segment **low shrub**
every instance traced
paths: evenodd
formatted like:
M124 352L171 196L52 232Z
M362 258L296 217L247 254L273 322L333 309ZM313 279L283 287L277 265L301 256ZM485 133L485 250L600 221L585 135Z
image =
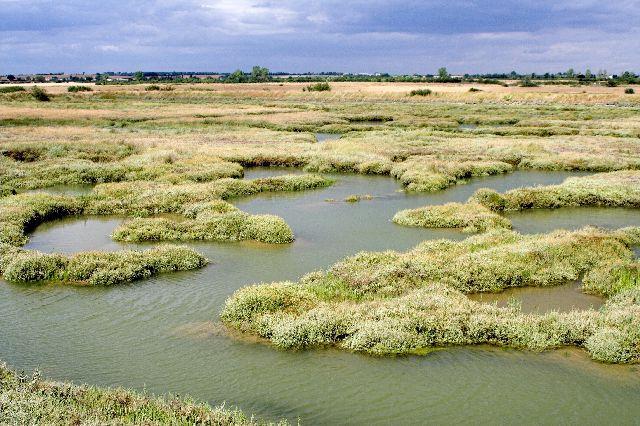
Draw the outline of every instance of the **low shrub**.
M476 92L482 92L482 90L477 88L471 87L469 90L469 92L473 93Z
M626 88L624 93L627 94L635 94L635 90L632 88Z
M22 86L3 86L5 87L0 86L0 93L11 93L20 92L24 92L27 90Z
M33 87L30 91L30 93L34 99L38 100L36 101L46 102L50 101L50 97L47 92L43 89L37 86L33 86Z
M153 84L145 87L145 91L160 91L161 89L161 87L159 85Z
M315 91L319 92L324 91L328 91L332 90L328 82L319 82L314 84L308 85L304 88L303 87L303 91L305 90L309 92L313 92Z
M412 90L409 94L411 96L428 96L432 94L432 90L430 89L414 89L416 90Z
M90 92L94 90L91 87L83 85L72 85L67 88L67 91L72 93L79 92Z
M519 85L521 87L539 87L539 83L538 83L534 81L529 78L526 78L522 80Z

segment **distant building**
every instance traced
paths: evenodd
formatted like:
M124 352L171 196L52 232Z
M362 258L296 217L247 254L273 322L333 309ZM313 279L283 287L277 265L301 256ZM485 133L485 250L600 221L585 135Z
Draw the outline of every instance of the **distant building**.
M107 78L107 81L130 81L134 79L134 77L133 76L123 75L112 75Z

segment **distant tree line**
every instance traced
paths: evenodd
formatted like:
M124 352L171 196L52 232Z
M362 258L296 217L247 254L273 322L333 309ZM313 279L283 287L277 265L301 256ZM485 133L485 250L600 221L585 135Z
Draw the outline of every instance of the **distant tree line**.
M336 72L290 74L281 72L272 73L268 68L256 65L248 73L240 69L230 73L218 73L148 72L138 71L134 73L101 73L90 76L73 76L63 81L94 81L98 84L134 84L142 82L149 83L210 83L214 82L231 83L291 82L303 82L307 83L320 82L410 82L430 83L437 82L455 83L504 84L504 80L517 80L521 86L532 86L540 84L603 84L613 86L621 84L640 84L640 76L630 71L625 71L620 74L611 74L602 69L595 72L589 69L582 72L571 68L566 71L551 73L519 73L515 71L508 73L493 73L454 75L450 74L446 67L439 68L436 74L418 74L394 75L387 73L365 74L347 74ZM12 75L5 76L5 82L45 82L45 75L35 75L19 77Z

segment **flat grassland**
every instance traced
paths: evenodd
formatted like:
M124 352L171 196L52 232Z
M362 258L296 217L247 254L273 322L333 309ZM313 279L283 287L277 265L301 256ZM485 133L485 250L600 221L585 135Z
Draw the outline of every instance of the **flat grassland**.
M515 170L593 171L593 176L572 178L557 186L516 189L503 194L481 189L467 202L400 212L393 221L406 226L462 228L477 234L461 242L427 241L408 252L357 253L326 270L312 273L295 282L264 284L241 289L228 300L221 318L230 326L261 337L284 349L332 345L347 350L378 354L422 353L435 346L485 343L534 350L570 345L585 348L595 360L616 363L640 362L640 266L629 249L640 242L640 232L635 227L611 232L592 228L528 236L512 231L503 211L571 206L640 207L640 95L624 94L624 87L504 87L497 85L381 83L331 83L331 92L305 92L303 83L268 83L264 84L190 84L162 85L163 90L145 90L145 85L92 86L92 91L68 93L65 85L42 85L52 98L46 102L36 101L28 91L0 94L0 272L5 280L27 283L46 281L78 285L112 285L146 278L154 274L203 267L208 261L188 247L163 246L143 252L77 254L73 257L23 250L29 231L44 221L80 214L114 214L130 217L111 237L124 241L257 241L288 245L296 234L280 216L246 214L232 205L234 198L263 192L304 191L334 184L322 173L333 172L386 175L399 180L407 191L440 191L474 177L509 173ZM471 301L465 294L482 291L499 291L511 287L557 285L580 278L584 291L608 297L604 309L539 315L522 313L515 307L500 308ZM243 180L245 168L254 166L284 166L302 168L306 174ZM46 188L64 185L93 185L86 195L52 195ZM318 143L315 133L336 133L341 138ZM430 96L409 96L415 89L431 89Z

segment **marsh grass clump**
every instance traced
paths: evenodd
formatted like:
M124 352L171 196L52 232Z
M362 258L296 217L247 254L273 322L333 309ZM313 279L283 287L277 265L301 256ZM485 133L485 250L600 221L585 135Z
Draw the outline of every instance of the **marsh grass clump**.
M98 185L89 199L86 211L92 214L115 214L141 216L147 216L160 213L180 213L185 205L247 196L263 192L292 191L300 191L325 187L334 183L331 179L318 175L287 175L275 177L243 180L225 178L210 182L174 185L144 181L132 182L113 183Z
M31 194L19 194L0 198L0 242L17 246L25 244L27 240L25 233L43 222L72 215L80 214L83 210L83 202L74 197L41 193L33 193Z
M488 229L499 228L511 229L511 224L509 220L492 211L488 208L478 203L449 203L444 205L430 206L414 209L403 210L399 212L393 217L393 221L399 225L430 228L461 228L465 233L482 232Z
M407 253L391 252L361 253L339 262L327 271L309 274L296 283L263 284L240 289L228 300L222 314L223 321L242 331L256 334L283 348L299 348L333 345L349 350L383 355L416 353L435 346L489 343L494 345L540 350L567 345L586 347L594 359L610 362L640 362L640 337L637 312L640 296L631 296L638 290L635 279L617 289L602 312L592 310L563 313L524 314L514 307L503 308L471 301L464 293L483 291L495 291L514 286L550 286L578 279L583 274L595 274L613 263L630 261L633 255L619 234L586 228L575 232L559 231L544 235L523 236L509 230L495 230L457 242L445 240L426 241Z
M43 380L37 371L31 375L19 374L11 370L4 364L0 364L0 399L2 406L0 413L0 424L106 424L130 425L139 424L192 424L229 426L234 425L250 425L269 424L255 420L239 411L220 406L214 408L206 404L198 403L188 398L168 397L157 397L120 388L112 389ZM288 424L283 421L277 424L284 425Z
M67 91L71 93L84 92L90 92L94 90L91 87L83 85L70 85L72 86L68 86Z
M42 102L46 102L50 101L50 97L48 93L43 89L37 86L33 86L33 87L30 91L31 96L36 100Z
M114 231L112 238L119 241L135 242L148 241L186 241L193 240L216 241L236 241L253 240L266 243L278 244L291 243L294 239L293 232L283 219L277 216L269 215L252 215L236 210L236 211L212 214L208 213L199 213L194 220L177 221L161 218L139 218L126 222Z
M302 89L304 90L302 91L315 92L330 91L331 87L328 82L319 82L314 84L308 85Z
M428 89L414 89L416 90L412 90L409 94L411 96L428 96L432 94L432 90Z
M374 197L372 195L368 194L361 195L357 194L347 196L344 200L346 202L351 203L355 203L364 200L372 200Z
M602 173L584 177L569 178L559 185L555 185L516 189L500 194L492 190L486 189L478 190L470 199L484 205L488 208L495 211L508 210L520 210L538 208L544 208L551 209L565 207L592 206L615 207L640 207L640 171L617 171L616 172Z
M205 265L207 261L204 257L190 248L177 246L160 246L153 249L142 251L96 252L85 252L69 256L65 256L58 254L48 254L30 250L1 250L0 267L4 280L21 283L48 282L56 282L68 284L96 286L107 286L140 280L162 273L198 269Z
M461 181L474 177L502 174L514 170L511 164L499 161L446 161L423 156L413 156L400 163L395 164L389 173L401 181L410 191L425 192L431 192L444 189Z

